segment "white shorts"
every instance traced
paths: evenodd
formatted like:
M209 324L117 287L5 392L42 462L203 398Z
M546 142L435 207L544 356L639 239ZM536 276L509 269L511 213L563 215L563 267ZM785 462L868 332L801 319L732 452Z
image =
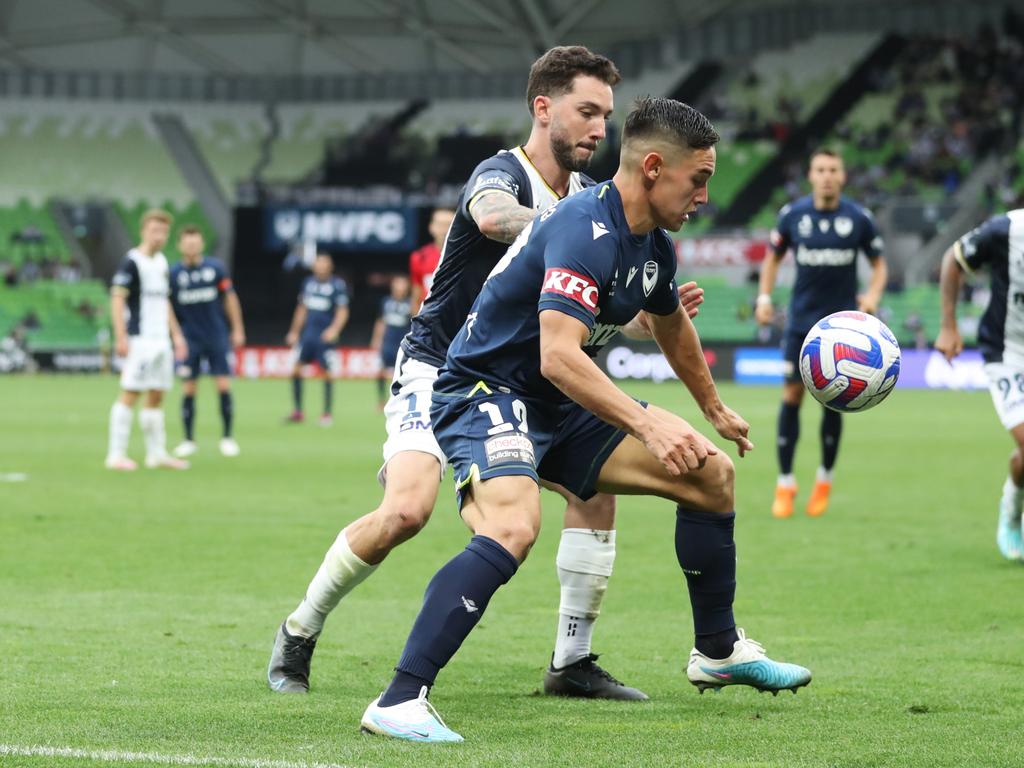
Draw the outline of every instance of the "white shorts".
M1002 363L985 363L984 368L990 383L989 389L996 411L1004 427L1009 431L1024 422L1024 367Z
M120 381L120 385L123 390L136 392L151 390L170 390L173 380L173 351L169 340L144 338L136 336L129 338L129 352L123 363Z
M385 485L387 464L396 454L406 451L417 451L435 456L440 464L440 473L443 478L447 460L434 436L430 420L430 411L433 385L438 375L438 369L430 364L406 357L404 350L400 349L396 358L390 397L384 409L386 423L387 439L383 447L383 464L378 474L380 484Z

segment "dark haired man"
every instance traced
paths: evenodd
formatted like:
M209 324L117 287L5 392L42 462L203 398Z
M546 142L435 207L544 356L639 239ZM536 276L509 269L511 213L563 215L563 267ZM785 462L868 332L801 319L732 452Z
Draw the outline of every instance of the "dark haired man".
M220 260L204 255L204 237L196 226L185 226L179 231L178 246L183 259L170 270L170 288L172 305L187 342L189 353L181 368L183 396L181 410L185 440L175 448L174 453L178 458L187 458L199 450L194 438L196 380L205 361L210 374L214 377L219 396L222 428L219 450L223 456L232 457L239 455L240 449L232 434L234 407L230 386L231 368L231 350L244 346L245 338L241 307L230 277Z
M371 574L392 549L415 535L427 523L434 506L447 459L434 438L430 417L433 385L451 343L464 321L486 278L510 244L539 211L594 183L582 174L605 134L605 121L613 109L612 87L621 79L612 61L580 46L551 49L532 65L527 90L533 126L527 143L480 162L462 192L429 293L401 346L385 414L388 437L383 450L385 460L378 476L385 489L380 507L346 526L329 549L301 604L279 627L268 671L269 686L281 692L306 692L312 652L327 615L349 591ZM565 489L553 487L567 499L564 530L556 562L561 588L558 632L551 666L545 676L545 692L594 698L647 699L644 693L621 683L597 665L589 643L615 558L614 497L603 495L586 503ZM696 309L701 293L695 290L685 301Z
M856 202L841 196L845 175L842 159L836 152L823 147L812 154L807 175L813 192L783 207L771 236L772 251L763 264L755 313L756 320L763 325L773 322L774 313L771 299L779 264L791 247L796 260L796 280L792 293L784 341L785 380L778 422L777 452L779 472L772 509L773 516L784 519L792 515L797 486L791 469L799 433L799 412L804 390L799 369L799 357L803 339L818 320L834 312L856 308L867 313L876 312L887 281L887 267L881 253L883 245L871 213ZM827 509L842 427L841 413L823 407L820 435L822 460L806 510L809 516L822 516ZM867 292L857 297L857 255L863 253L871 262L873 270Z
M723 439L737 443L740 455L753 448L745 421L721 401L675 284L676 256L665 229L677 230L707 198L707 183L715 169L717 134L703 114L670 99L644 99L626 119L619 169L614 178L550 207L527 226L492 271L450 349L435 386L431 415L439 445L454 467L460 515L475 534L466 548L439 570L427 587L424 602L388 689L364 712L361 725L368 732L422 742L462 741L462 737L447 727L427 700L428 689L479 620L497 589L512 577L534 543L540 527L539 484L543 478L586 500L602 492L661 496L676 503L676 552L689 587L696 638L687 669L688 680L701 690L742 683L763 690L795 689L811 681L808 669L767 659L763 649L737 629L732 612L735 583L733 463L715 445L678 416L631 399L599 369L592 357L640 311L646 311L653 336L710 423Z

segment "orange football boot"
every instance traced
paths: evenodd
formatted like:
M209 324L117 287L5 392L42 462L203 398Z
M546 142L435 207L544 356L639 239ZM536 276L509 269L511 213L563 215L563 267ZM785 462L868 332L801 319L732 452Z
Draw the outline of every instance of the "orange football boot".
M818 517L823 515L827 511L831 486L830 481L821 480L817 480L810 496L806 510L807 515L813 517Z
M794 501L797 491L796 485L788 486L776 485L774 500L772 506L772 513L775 518L789 518L793 513Z

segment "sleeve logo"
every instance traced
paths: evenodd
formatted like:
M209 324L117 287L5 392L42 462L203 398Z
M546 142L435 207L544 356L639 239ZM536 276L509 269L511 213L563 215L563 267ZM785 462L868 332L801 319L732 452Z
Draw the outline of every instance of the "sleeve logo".
M596 315L598 307L599 290L595 283L590 278L567 269L557 268L549 268L546 272L541 294L555 294L567 297L580 304Z

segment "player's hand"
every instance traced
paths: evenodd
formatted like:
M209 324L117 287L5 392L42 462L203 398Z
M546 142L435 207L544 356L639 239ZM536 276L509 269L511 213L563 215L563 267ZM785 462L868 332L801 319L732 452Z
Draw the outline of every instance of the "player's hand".
M244 331L239 330L231 333L231 344L233 348L237 349L245 346L246 340Z
M934 346L936 350L943 354L946 360L951 363L954 358L962 352L964 346L962 337L957 328L942 328L939 333Z
M699 311L699 306L704 302L704 289L698 286L695 281L690 281L679 286L678 289L679 300L688 316L691 319L695 318Z
M771 324L774 319L774 306L769 302L758 302L755 307L754 317L757 323L762 326Z
M666 469L671 476L678 476L703 467L708 457L717 453L717 448L684 420L676 418L670 421L651 414L647 427L641 438L645 446Z
M178 334L172 337L175 360L185 360L188 356L188 346L184 336Z
M732 409L722 404L717 408L706 413L706 417L721 437L737 443L740 457L744 456L747 452L753 450L754 445L748 438L749 424Z
M868 294L865 294L858 297L858 310L867 314L876 315L877 313L879 301L876 297Z
M286 335L285 340L287 345L294 346L298 341L298 333L294 331L289 331Z
M338 333L329 328L324 330L320 337L323 342L330 344L334 343L338 337Z
M129 350L129 342L126 336L118 336L115 341L114 350L117 357L127 357Z

